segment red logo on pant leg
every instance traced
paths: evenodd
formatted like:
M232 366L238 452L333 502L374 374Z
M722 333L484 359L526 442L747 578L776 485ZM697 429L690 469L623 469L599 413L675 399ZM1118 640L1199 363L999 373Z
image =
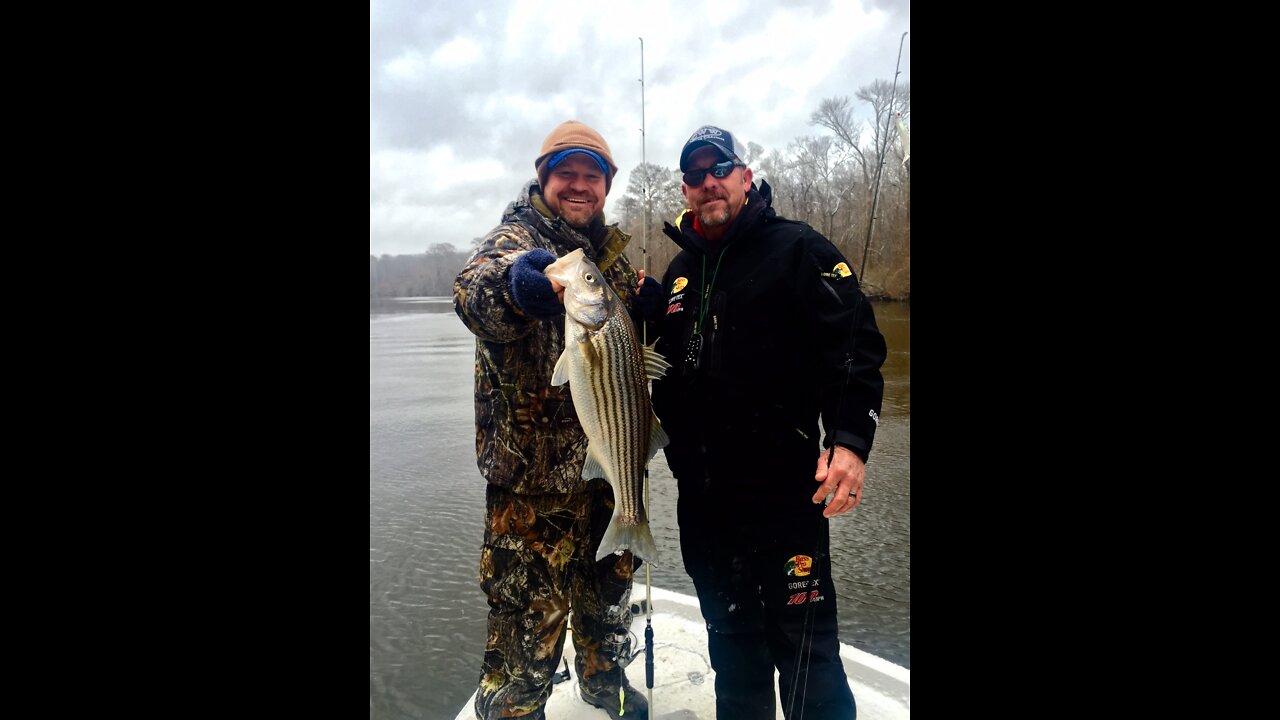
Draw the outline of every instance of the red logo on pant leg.
M802 577L809 575L812 567L812 560L809 556L801 555L796 555L789 559L784 566L784 570L786 575Z

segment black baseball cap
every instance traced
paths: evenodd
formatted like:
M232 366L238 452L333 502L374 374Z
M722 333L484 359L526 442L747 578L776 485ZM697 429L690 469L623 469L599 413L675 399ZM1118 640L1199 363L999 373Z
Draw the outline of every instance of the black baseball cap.
M682 173L689 171L688 160L693 151L700 147L709 145L714 147L724 155L725 159L742 163L741 154L741 146L731 133L718 127L710 126L703 126L694 132L686 142L680 156L679 167Z

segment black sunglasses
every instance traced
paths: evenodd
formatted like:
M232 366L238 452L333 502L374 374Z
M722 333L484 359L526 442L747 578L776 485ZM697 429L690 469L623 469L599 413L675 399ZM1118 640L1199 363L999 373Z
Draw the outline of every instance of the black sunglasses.
M683 175L683 179L684 183L692 187L698 187L702 185L707 174L711 174L715 179L722 179L728 176L732 172L735 167L746 167L742 164L731 160L716 164L704 169L691 170Z

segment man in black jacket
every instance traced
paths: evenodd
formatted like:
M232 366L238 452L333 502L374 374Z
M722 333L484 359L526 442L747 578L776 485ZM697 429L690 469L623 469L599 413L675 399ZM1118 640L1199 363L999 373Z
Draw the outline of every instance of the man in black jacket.
M654 387L654 407L670 439L665 455L679 485L678 516L683 562L695 585L707 627L712 666L716 672L717 716L742 720L774 717L773 671L778 669L781 703L787 717L855 718L856 708L839 655L835 590L830 573L828 520L858 506L881 405L886 347L870 307L841 252L809 225L779 217L771 207L771 190L765 181L756 189L737 140L724 129L706 126L694 131L681 152L682 187L689 209L663 231L682 248L662 278L668 309L660 324L658 350L675 365Z

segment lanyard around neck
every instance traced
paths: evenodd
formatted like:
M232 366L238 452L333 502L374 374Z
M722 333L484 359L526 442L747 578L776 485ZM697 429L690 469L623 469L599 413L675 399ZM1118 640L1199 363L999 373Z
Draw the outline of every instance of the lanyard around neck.
M711 292L719 270L721 261L729 248L725 247L722 250L718 258L713 274L711 285L707 285L705 273L706 265L706 254L702 259L702 274L701 278L702 288L702 297L700 300L700 311L698 319L693 330L694 334L697 334L702 326L710 304L709 300Z

